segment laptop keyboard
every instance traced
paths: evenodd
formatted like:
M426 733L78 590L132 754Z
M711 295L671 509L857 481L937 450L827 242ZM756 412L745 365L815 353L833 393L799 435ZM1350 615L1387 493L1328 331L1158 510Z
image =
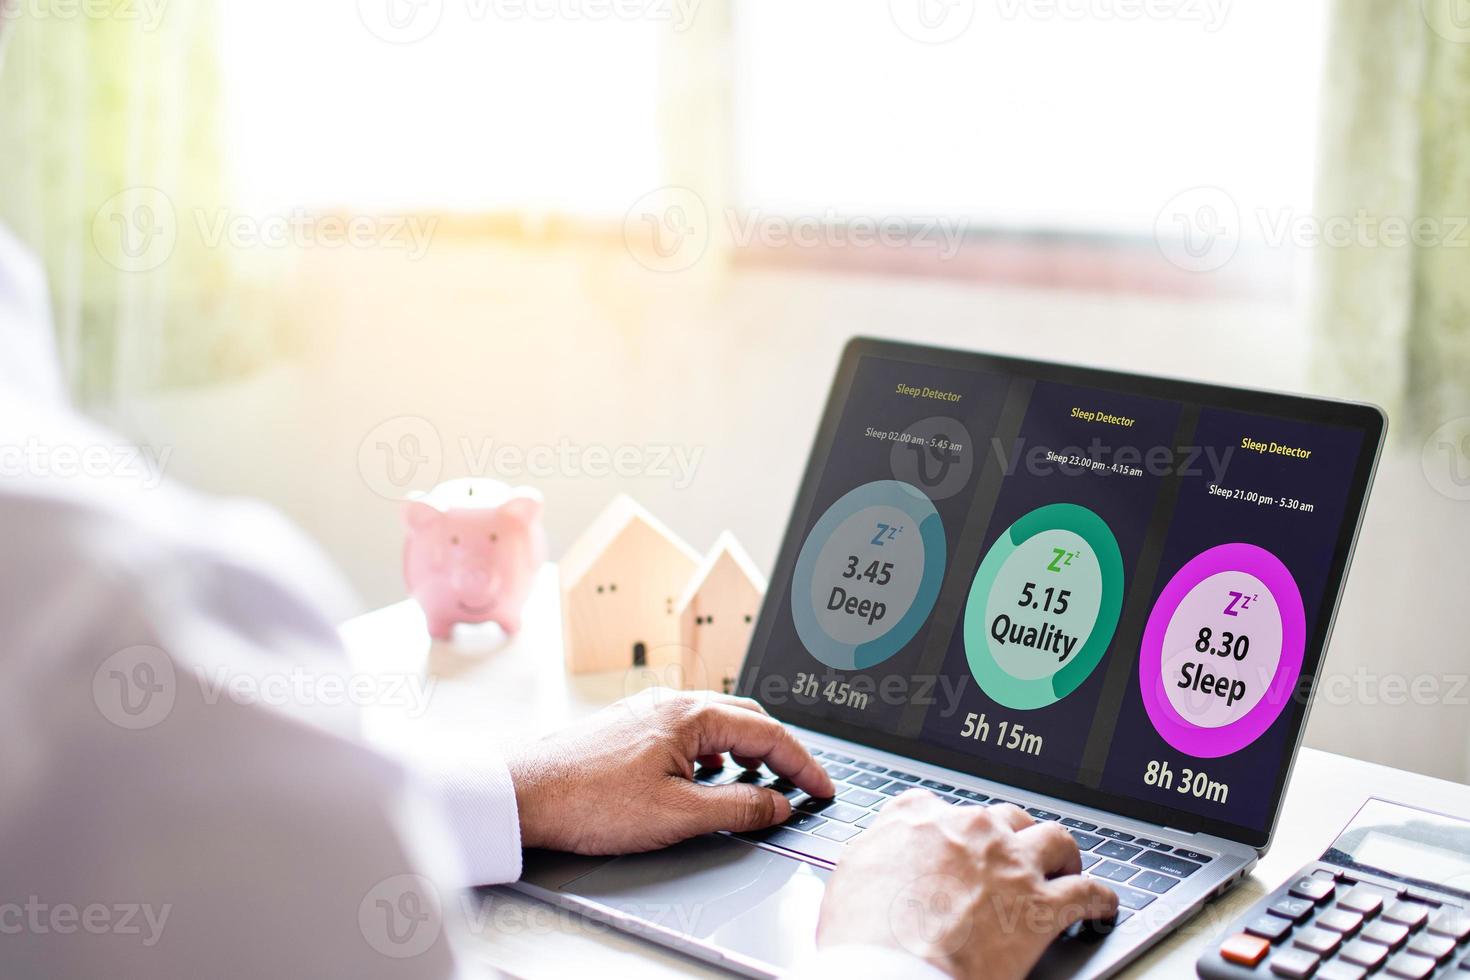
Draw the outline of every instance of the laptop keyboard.
M816 800L766 769L746 770L738 766L698 770L694 780L710 785L749 782L781 792L792 801L793 815L780 827L739 836L833 863L840 857L842 847L873 825L883 807L893 798L913 788L927 789L941 800L955 806L992 806L1013 802L831 751L811 750L832 779L837 791L834 800ZM1073 837L1082 853L1083 874L1101 881L1118 894L1121 908L1118 921L1145 907L1213 860L1215 856L1183 848L1036 807L1023 807L1034 820L1059 822Z

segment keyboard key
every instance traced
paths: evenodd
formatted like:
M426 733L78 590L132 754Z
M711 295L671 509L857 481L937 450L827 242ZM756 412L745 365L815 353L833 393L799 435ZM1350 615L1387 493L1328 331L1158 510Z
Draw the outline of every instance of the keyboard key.
M855 774L857 770L842 765L832 764L825 764L823 767L830 777L835 781L843 780Z
M793 809L809 813L819 813L832 806L837 802L833 799L821 799L809 797L805 799L797 802L793 805Z
M823 751L807 746L806 748L813 758L819 759L824 757L825 753Z
M898 796L914 788L913 786L899 782L891 782L887 785L879 788L878 792L886 796Z
M1113 840L1126 842L1135 840L1134 836L1125 832L1104 828L1096 828L1095 832L1101 836L1109 838Z
M1213 860L1213 856L1182 847L1174 848L1174 853L1186 859L1201 863L1207 863Z
M989 799L986 795L971 790L961 789L956 789L953 794L963 799L979 803L984 803Z
M856 826L862 829L866 829L870 827L879 819L880 815L876 813L870 813L857 821Z
M1149 871L1144 871L1131 880L1133 885L1156 894L1164 894L1178 884L1178 880L1165 875Z
M964 799L954 800L955 805L962 806L980 806L983 805L972 800Z
M992 797L988 802L988 806L1017 805L1010 801L995 797Z
M1178 878L1189 877L1202 866L1174 855L1167 855L1151 851L1146 851L1139 854L1133 859L1135 864L1147 869L1164 873Z
M1305 900L1287 897L1278 900L1269 906L1268 912L1297 923L1305 921L1311 914L1314 908L1314 904Z
M1393 957L1387 964L1384 970L1386 975L1403 978L1407 980L1423 980L1434 972L1437 966L1436 960L1407 952L1402 952Z
M841 856L843 847L841 843L782 827L773 832L760 834L756 839L762 842L804 855L835 863Z
M1086 821L1074 818L1063 818L1061 822L1065 827L1083 831L1095 831L1098 825Z
M1291 884L1289 891L1291 895L1315 902L1321 902L1331 898L1335 891L1335 885L1331 881L1314 876L1309 876L1298 879Z
M1148 850L1164 852L1168 852L1172 849L1168 844L1144 838L1136 838L1133 843Z
M1272 915L1262 915L1251 920L1245 927L1246 931L1252 934L1266 939L1274 943L1282 939L1292 930L1293 926L1290 921Z
M1308 950L1322 957L1329 957L1338 949L1342 942L1342 937L1337 933L1312 926L1308 926L1300 930L1293 938L1293 946Z
M1323 964L1313 980L1362 980L1367 974L1365 970L1355 965L1338 960L1334 960Z
M1328 929L1349 937L1355 934L1364 922L1362 914L1339 908L1333 908L1324 911L1317 917L1314 924L1321 928Z
M1338 898L1338 905L1343 908L1360 913L1368 919L1376 915L1383 909L1384 901L1381 893L1363 885L1357 885Z
M847 780L850 785L869 790L878 789L893 782L886 777L871 773L860 773Z
M1317 967L1321 959L1315 954L1303 949L1285 949L1273 956L1269 964L1270 969L1273 974L1293 980L1303 980L1311 975Z
M855 789L841 795L838 800L852 805L866 808L883 799L881 795L859 789Z
M912 774L895 770L889 770L888 775L892 778L907 783L916 784L920 782L920 777Z
M860 832L858 828L845 824L829 822L818 828L813 832L817 836L840 842L849 840Z
M1388 954L1386 947L1360 939L1355 939L1344 945L1339 955L1340 959L1360 966L1367 970L1373 970L1386 959Z
M1428 924L1428 930L1432 933L1453 937L1457 942L1463 942L1470 933L1470 918L1463 913L1453 909L1446 908L1437 913Z
M1268 940L1245 933L1240 933L1224 941L1220 948L1220 956L1229 962L1252 968L1261 962L1270 950L1271 944Z
M937 793L936 796L941 802L951 805L959 805L962 801L955 797L945 794Z
M1062 815L1039 808L1026 808L1027 813L1037 820L1044 821L1059 821Z
M825 819L814 814L797 811L782 825L789 828L807 832L813 831L819 826L825 823Z
M1140 910L1146 907L1155 900L1155 896L1126 885L1109 882L1105 885L1118 895L1120 905L1124 908L1135 910Z
M1114 841L1106 841L1094 850L1103 857L1124 861L1128 861L1141 853L1139 848Z
M1078 845L1079 850L1086 851L1091 849L1104 840L1101 837L1078 830L1070 830L1069 832Z
M1449 937L1426 933L1415 937L1407 947L1408 951L1441 962L1448 959L1456 949L1456 942Z
M1369 924L1361 931L1360 938L1387 946L1391 950L1396 950L1406 941L1409 933L1409 928L1401 924L1381 920Z
M1091 868L1101 862L1102 858L1095 854L1083 853L1081 856L1081 868L1085 871Z
M1091 875L1111 881L1119 882L1126 881L1136 873L1138 869L1111 861L1105 861L1089 870Z
M857 768L871 772L881 774L887 772L887 768L873 763L862 761L858 761L852 764Z
M856 760L849 756L830 751L825 753L826 758L843 765L852 765Z
M820 811L822 815L829 820L840 821L844 823L853 823L865 816L867 811L846 803L836 802Z
M919 785L925 788L939 792L951 792L955 787L945 783L933 780L926 779L920 781Z
M1388 921L1400 923L1407 926L1413 931L1419 928L1429 919L1430 907L1421 902L1409 901L1400 901L1395 902L1384 911L1383 918Z

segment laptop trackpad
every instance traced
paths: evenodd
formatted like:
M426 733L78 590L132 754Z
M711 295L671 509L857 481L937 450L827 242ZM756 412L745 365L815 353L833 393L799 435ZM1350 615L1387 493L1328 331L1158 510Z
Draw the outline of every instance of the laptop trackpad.
M723 836L704 836L659 852L616 859L561 887L562 892L578 895L651 923L775 965L787 965L814 946L818 914L829 871Z

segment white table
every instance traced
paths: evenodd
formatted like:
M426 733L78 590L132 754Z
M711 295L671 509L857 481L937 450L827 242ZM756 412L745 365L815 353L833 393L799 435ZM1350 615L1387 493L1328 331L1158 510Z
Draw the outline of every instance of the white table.
M403 704L369 709L366 720L376 737L395 739L420 748L454 738L521 738L547 732L645 686L655 679L639 674L566 675L563 666L555 568L549 565L540 573L520 636L508 643L496 627L461 627L453 643L430 643L420 611L407 601L359 617L343 625L340 632L358 671L426 674L433 684L426 712ZM1453 813L1470 813L1470 787L1311 749L1301 751L1272 848L1250 877L1137 962L1128 976L1192 977L1196 958L1251 903L1322 852L1366 798L1372 795ZM508 895L494 921L507 927L477 930L472 949L488 967L529 980L570 975L635 975L652 978L724 975L658 947L579 920L519 896Z

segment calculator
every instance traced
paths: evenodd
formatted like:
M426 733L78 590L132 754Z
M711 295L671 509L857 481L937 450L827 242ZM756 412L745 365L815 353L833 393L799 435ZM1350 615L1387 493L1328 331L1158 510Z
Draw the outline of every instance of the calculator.
M1277 977L1323 980L1361 980L1367 976L1413 980L1432 977L1470 977L1470 821L1382 800L1369 799L1325 853L1257 903L1197 962L1197 974L1206 980Z

